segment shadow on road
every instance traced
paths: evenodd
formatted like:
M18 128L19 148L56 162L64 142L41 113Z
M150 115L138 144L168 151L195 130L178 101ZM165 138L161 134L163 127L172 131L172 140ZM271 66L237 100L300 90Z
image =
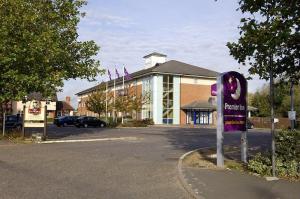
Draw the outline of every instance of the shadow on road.
M166 128L167 133L166 134L169 143L174 147L185 151L189 151L194 150L198 148L211 147L216 147L216 129L186 128L174 129L170 128ZM248 144L249 148L254 149L258 151L265 151L270 149L271 143L271 137L269 133L263 132L259 132L255 130L248 131ZM224 133L224 145L236 147L240 148L240 140L241 136L240 132L232 132L228 133Z

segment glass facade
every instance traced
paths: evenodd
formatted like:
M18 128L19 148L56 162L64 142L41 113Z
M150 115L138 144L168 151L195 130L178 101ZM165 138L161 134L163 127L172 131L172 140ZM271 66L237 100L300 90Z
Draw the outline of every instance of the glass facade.
M148 100L145 101L148 102L143 105L142 114L142 119L149 119L153 118L152 107L152 78L147 78L143 80L142 87L142 95L148 97Z
M189 124L193 124L208 125L213 123L212 118L212 112L208 110L207 111L203 110L189 110L187 113L186 123Z
M174 114L173 103L174 98L173 96L174 92L173 85L173 76L169 75L164 75L163 78L163 112L162 117L164 125L165 124L173 124L173 112Z

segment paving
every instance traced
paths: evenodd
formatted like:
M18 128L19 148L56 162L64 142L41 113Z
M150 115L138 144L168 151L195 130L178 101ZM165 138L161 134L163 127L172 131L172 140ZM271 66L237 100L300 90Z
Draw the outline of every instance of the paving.
M112 129L66 127L61 129L50 125L48 130L49 140L71 140L98 139L97 141L86 142L40 144L4 144L0 140L0 199L9 199L20 198L24 199L39 198L47 199L60 198L98 198L102 199L135 198L187 199L191 197L183 188L178 179L177 163L180 156L188 151L202 147L215 146L215 129L169 128L164 127ZM269 133L263 132L249 131L249 146L268 148L270 141ZM225 135L225 144L238 145L240 138L238 133ZM122 138L129 137L137 139L115 139L109 140L103 138Z
M242 173L238 171L201 169L197 168L185 167L183 169L183 173L187 182L193 190L200 198L215 199L221 198L240 199L240 198L247 199L300 199L300 183L285 181L287 180L266 181L264 178Z

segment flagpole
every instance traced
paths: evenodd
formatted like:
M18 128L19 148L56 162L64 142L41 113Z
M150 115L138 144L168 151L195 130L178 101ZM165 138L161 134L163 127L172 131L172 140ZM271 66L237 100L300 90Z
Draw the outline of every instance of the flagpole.
M108 79L106 82L106 122L108 122ZM107 71L108 73L108 70Z
M115 66L114 77L114 100L113 115L113 119L115 122L115 105L116 91L116 68Z
M123 98L122 98L124 101L125 91L125 86L124 82L125 72L125 67L123 64ZM123 118L124 113L122 110L122 125L124 122L124 116Z

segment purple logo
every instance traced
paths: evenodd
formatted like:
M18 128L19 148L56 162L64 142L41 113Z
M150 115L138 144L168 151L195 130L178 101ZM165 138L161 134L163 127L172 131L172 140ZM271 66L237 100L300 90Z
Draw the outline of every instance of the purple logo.
M238 100L240 98L241 90L241 85L239 79L233 76L229 77L227 84L228 86L228 91L229 91L231 96L234 100Z

